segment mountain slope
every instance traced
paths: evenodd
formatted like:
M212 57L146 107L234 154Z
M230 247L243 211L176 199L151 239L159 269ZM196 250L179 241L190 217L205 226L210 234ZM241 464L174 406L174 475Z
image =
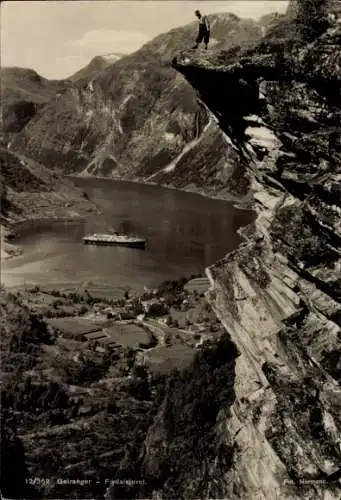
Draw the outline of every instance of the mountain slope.
M51 98L55 96L58 91L65 88L66 82L62 81L47 80L31 69L12 67L5 67L0 69L1 95L1 108L3 124L3 128L2 132L12 133L19 132Z
M81 190L74 185L69 179L65 179L59 172L54 172L40 164L23 156L12 152L0 146L0 237L1 259L17 254L21 251L17 246L10 244L7 240L9 234L15 235L15 224L22 221L47 219L51 220L66 219L74 219L87 215L91 211L95 211L96 207L91 203Z
M120 59L124 55L112 53L113 54L109 54L96 56L89 62L89 64L72 75L69 79L73 83L82 81L87 82L91 81L92 78L97 76L100 72Z
M155 38L134 54L125 57L103 70L88 85L84 82L69 89L51 101L23 130L16 139L13 148L38 161L53 167L62 164L67 172L81 172L85 175L100 175L143 180L168 166L181 155L182 166L179 179L173 176L173 184L178 185L195 185L199 187L206 183L195 171L192 176L184 176L187 166L184 148L203 135L195 148L199 164L204 151L211 150L213 185L216 177L222 176L226 180L228 167L222 168L224 161L210 149L223 141L222 133L213 123L207 128L209 120L205 107L198 103L191 87L169 64L177 50L191 46L196 34L196 24L192 23ZM230 14L211 15L212 35L212 46L223 48L252 45L261 38L264 27L251 20L242 20ZM154 180L160 181L157 175Z

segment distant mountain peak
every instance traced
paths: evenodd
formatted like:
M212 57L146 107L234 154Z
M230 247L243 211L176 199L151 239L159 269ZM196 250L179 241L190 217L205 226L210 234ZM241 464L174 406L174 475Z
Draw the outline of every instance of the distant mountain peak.
M82 68L70 77L70 79L73 83L85 80L89 81L100 72L109 66L116 62L124 56L124 54L112 52L95 56L91 60L86 66Z
M107 59L116 59L116 60L120 58L125 56L127 54L122 53L113 52L109 53L102 54L98 57L101 57Z

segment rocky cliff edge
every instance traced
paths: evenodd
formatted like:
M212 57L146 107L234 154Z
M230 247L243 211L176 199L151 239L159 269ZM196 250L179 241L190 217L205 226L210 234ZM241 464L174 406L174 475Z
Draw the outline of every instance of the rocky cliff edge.
M231 412L220 415L216 426L222 441L228 440L235 450L232 468L217 482L227 498L278 499L309 498L338 499L341 493L341 392L339 384L341 377L341 259L341 128L340 95L341 73L341 26L336 13L330 15L324 30L308 41L298 39L290 44L286 36L265 39L258 48L240 53L192 51L183 52L174 59L173 66L185 76L222 130L229 145L233 144L240 157L240 167L231 183L243 183L244 190L252 192L257 219L243 231L244 244L206 271L212 285L207 297L240 351L236 366L236 399ZM214 484L208 494L214 497Z

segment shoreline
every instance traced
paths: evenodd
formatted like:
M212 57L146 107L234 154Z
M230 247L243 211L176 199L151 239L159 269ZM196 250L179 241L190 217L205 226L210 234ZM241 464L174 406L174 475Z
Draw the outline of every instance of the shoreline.
M250 205L250 203L253 199L253 192L250 190L249 194L240 200L226 193L218 194L211 194L203 191L199 188L193 185L193 187L180 188L169 184L164 184L151 181L144 181L140 179L121 179L113 177L87 175L87 176L77 174L79 175L71 175L65 176L71 179L87 180L86 179L120 182L156 187L165 189L174 190L180 192L197 195L206 198L219 201L224 201L230 203L239 210L250 211L254 212L254 209Z
M79 215L80 216L58 217L48 217L26 218L18 220L6 219L1 226L1 261L8 260L21 255L24 253L24 249L15 243L16 239L22 230L28 229L30 225L32 226L47 223L45 224L58 223L78 223L87 219L83 216ZM2 235L3 231L7 231L10 236Z
M68 223L86 221L86 217L80 215L79 216L59 217L47 217L27 218L21 219L10 223L10 228L15 231L15 230L19 232L23 229L30 225L41 224L45 224L43 223L50 224L55 222L58 223ZM13 239L15 241L15 235Z

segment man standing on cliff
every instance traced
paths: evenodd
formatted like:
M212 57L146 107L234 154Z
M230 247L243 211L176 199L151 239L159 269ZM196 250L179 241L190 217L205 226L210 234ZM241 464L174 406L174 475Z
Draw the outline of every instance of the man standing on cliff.
M199 21L199 30L198 35L196 41L196 45L192 48L197 49L199 45L202 41L203 41L205 45L205 49L207 50L208 42L209 44L210 34L210 24L208 19L207 16L201 14L200 10L195 10L195 14Z

